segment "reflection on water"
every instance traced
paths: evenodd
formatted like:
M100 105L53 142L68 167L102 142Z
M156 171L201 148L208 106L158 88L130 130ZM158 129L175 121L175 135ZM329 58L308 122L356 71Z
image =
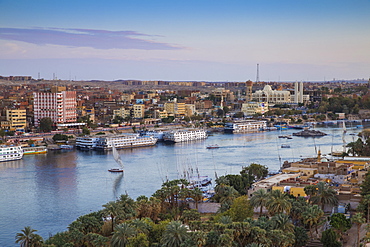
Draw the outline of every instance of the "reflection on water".
M160 143L153 147L133 149L118 150L125 167L124 175L107 172L110 168L116 164L110 152L80 151L75 150L65 151L51 151L46 154L24 156L23 160L0 163L0 217L2 221L0 228L0 246L16 246L14 242L15 234L26 226L37 229L39 234L46 238L51 234L66 230L68 225L79 216L102 209L102 205L126 193L134 199L141 195L150 197L161 185L167 179L181 178L185 174L206 175L211 177L239 173L243 166L256 163L268 166L270 170L278 170L284 160L292 161L307 157L315 156L319 149L324 155L333 150L342 149L342 136L340 127L329 129L319 129L329 135L319 138L310 138L294 137L290 140L278 138L279 132L264 132L232 135L216 134L205 140L167 145ZM347 128L346 142L351 142L360 130ZM205 147L216 144L221 148L215 149L209 149ZM283 135L290 135L297 130L286 130ZM291 148L282 149L281 144L289 144Z
M113 194L115 198L119 198L120 194L117 193L118 189L122 186L121 185L124 175L124 173L119 173L118 175L117 173L117 177L114 181L113 186Z

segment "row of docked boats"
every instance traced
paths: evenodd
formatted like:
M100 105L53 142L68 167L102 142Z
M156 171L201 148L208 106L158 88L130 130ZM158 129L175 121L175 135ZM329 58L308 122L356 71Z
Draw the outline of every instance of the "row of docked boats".
M99 136L92 136L76 137L76 148L83 150L111 150L113 146L117 149L131 148L140 147L151 146L155 145L158 141L162 141L174 143L188 141L203 139L207 138L207 132L202 129L181 129L183 130L160 131L148 131L132 134L109 135Z
M5 161L9 161L18 160L22 159L24 155L40 154L44 154L48 151L46 147L46 146L25 147L20 146L22 145L10 144L2 144L4 145L0 145L0 162Z

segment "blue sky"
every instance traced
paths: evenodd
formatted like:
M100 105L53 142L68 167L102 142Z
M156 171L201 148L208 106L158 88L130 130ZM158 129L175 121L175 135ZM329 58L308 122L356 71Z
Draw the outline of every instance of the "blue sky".
M0 0L0 75L30 75L37 79L39 73L42 78L52 79L54 73L60 79L88 80L93 79L112 80L123 79L156 80L231 81L256 80L256 63L260 64L260 80L269 81L316 81L340 79L370 78L370 0L280 0L238 0L207 0L189 1L117 0L103 1L67 0L61 1L39 0Z

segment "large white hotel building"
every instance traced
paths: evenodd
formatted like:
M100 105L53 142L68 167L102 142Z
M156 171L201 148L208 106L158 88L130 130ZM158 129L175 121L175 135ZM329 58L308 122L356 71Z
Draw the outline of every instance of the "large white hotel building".
M50 117L55 124L71 123L76 122L77 117L76 106L77 106L76 99L76 91L66 91L52 90L52 92L33 92L34 100L34 124L37 128L41 119L46 117Z

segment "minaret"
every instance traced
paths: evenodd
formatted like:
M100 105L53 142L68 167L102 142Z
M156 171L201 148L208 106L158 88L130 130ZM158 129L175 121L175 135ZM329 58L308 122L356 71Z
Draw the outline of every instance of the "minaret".
M304 92L303 86L303 82L301 81L299 85L299 103L303 103L303 90Z
M298 90L299 90L298 86L298 82L296 80L294 88L294 103L298 103Z
M252 92L253 82L251 80L247 80L249 81L246 81L246 102L250 102L252 99Z

